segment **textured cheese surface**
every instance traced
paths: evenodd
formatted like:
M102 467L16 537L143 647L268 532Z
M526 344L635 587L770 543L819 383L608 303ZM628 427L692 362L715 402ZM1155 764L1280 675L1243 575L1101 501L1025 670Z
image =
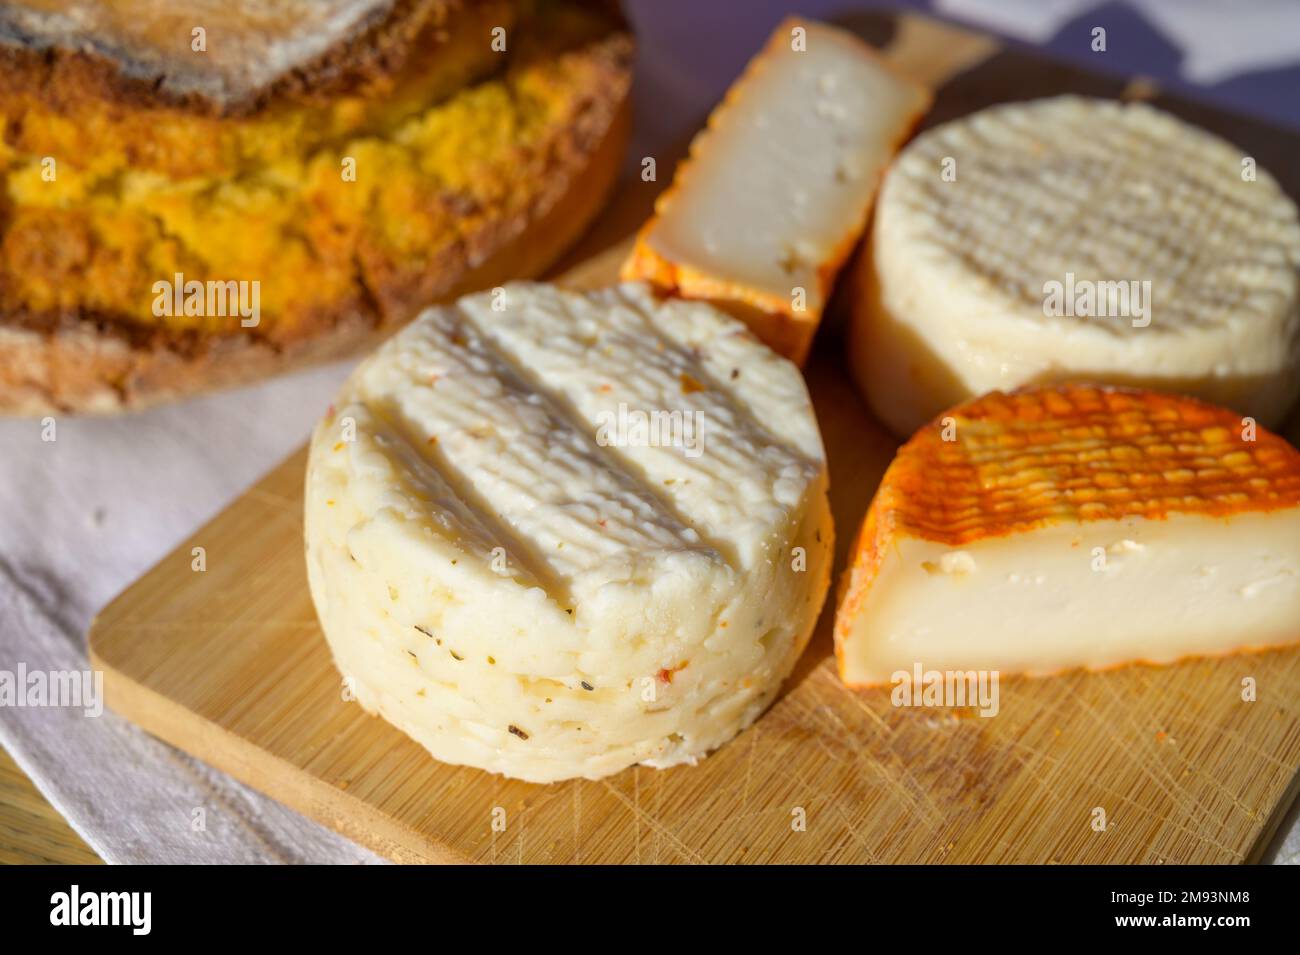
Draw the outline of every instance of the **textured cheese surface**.
M1164 662L1186 656L1300 641L1300 452L1267 431L1244 426L1240 415L1187 398L1084 384L984 396L922 429L901 450L880 484L857 542L836 618L836 640L842 675L852 684L886 682L894 670L924 667L1042 673L1073 666L1101 667L1139 660Z
M891 72L866 44L846 31L809 21L789 20L780 25L692 144L690 158L679 170L672 188L662 196L625 269L625 277L647 279L691 297L731 301L785 317L801 326L801 332L755 324L760 336L795 360L802 360L839 268L863 229L883 168L928 105L929 93ZM804 49L793 49L795 28L804 30ZM803 289L802 303L793 290Z
M658 302L645 286L631 284L583 296L536 284L515 284L427 312L358 368L313 437L305 502L309 581L325 634L359 701L423 743L435 757L535 781L603 776L639 762L662 767L699 758L750 723L771 700L810 635L828 585L831 539L823 448L798 369L761 345L738 323L702 303ZM621 424L642 412L676 414L698 428L652 435Z
M1268 425L1279 421L1300 390L1300 223L1295 206L1263 168L1244 180L1241 149L1144 104L1062 97L995 107L924 133L904 150L882 185L851 342L855 376L879 417L899 434L909 434L943 409L989 391L1063 380L1092 380L1181 391L1253 415ZM1074 303L1104 282L1135 282L1150 311L1097 304L1073 310L1049 301L1048 282L1075 290Z

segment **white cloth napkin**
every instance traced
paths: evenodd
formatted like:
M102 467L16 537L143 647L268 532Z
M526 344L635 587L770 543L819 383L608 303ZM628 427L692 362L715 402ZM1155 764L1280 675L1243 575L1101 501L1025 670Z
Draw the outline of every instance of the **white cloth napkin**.
M0 420L0 670L84 671L88 667L83 634L93 614L180 540L305 440L313 420L325 409L348 367L337 365L250 388L121 418L55 418L54 441L43 441L41 420ZM0 706L0 741L46 797L105 860L116 863L373 863L379 857L202 763L154 739L112 713L88 717L81 708Z

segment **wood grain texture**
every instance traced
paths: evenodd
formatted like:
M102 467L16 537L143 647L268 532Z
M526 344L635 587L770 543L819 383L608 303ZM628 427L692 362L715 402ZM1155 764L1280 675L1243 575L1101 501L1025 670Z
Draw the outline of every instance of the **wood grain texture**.
M1300 649L1042 679L1004 679L998 716L984 719L967 710L917 710L894 707L887 690L846 691L830 660L832 599L784 694L752 728L695 767L631 769L603 781L531 785L432 760L415 742L342 698L341 683L316 622L305 579L301 519L304 452L297 453L171 554L101 613L90 634L93 663L105 671L108 704L155 734L398 861L553 862L1243 862L1257 858L1296 794L1300 756ZM897 443L867 413L841 368L841 351L832 319L806 372L829 451L838 566ZM979 106L994 90L1014 99L1098 82L1120 94L1122 82L1091 80L970 38L956 43L953 30L910 15L887 34L907 39L900 62L923 62L931 78L959 74L941 90L937 110L952 116ZM593 285L612 280L625 245L616 245L567 275L570 284ZM931 60L961 56L951 71L921 55L929 29ZM207 571L191 570L193 547L205 548ZM1246 676L1259 688L1254 703L1241 700ZM1281 150L1277 132L1256 129L1254 134ZM1098 809L1105 812L1105 831L1092 827Z
M0 748L0 865L25 864L98 864L102 861L47 801L4 748Z

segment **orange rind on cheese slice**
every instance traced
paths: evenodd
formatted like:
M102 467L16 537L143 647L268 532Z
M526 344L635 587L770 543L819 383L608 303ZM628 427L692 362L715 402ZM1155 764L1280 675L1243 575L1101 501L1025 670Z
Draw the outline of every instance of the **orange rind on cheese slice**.
M850 687L890 683L899 670L988 671L1042 675L1077 667L1100 669L1136 662L1163 664L1187 657L1266 648L1300 641L1300 451L1235 413L1190 398L1124 388L1076 384L991 393L950 410L921 429L900 449L876 492L843 577L834 640L841 677Z
M781 23L708 120L638 238L621 274L625 280L648 280L662 292L709 301L742 320L773 349L802 365L837 275L865 227L883 170L931 104L930 92L893 71L870 46L847 31L813 21L791 18Z

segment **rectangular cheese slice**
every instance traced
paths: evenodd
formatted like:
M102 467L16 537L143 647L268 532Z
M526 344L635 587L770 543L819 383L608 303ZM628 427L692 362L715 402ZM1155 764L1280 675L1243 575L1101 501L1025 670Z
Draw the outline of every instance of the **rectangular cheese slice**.
M1073 667L1102 668L1134 662L1161 663L1300 641L1300 453L1276 436L1254 428L1237 414L1186 398L1084 384L989 395L947 413L918 432L890 466L872 503L842 587L834 635L842 679L853 686L895 682L898 671L992 671L1041 675Z
M658 199L655 216L644 226L622 273L625 279L647 279L663 291L714 302L743 320L774 349L801 364L805 359L836 275L864 228L883 169L931 103L929 91L896 74L863 42L849 32L812 21L789 18L781 24L711 116L706 129L697 136L671 187Z

